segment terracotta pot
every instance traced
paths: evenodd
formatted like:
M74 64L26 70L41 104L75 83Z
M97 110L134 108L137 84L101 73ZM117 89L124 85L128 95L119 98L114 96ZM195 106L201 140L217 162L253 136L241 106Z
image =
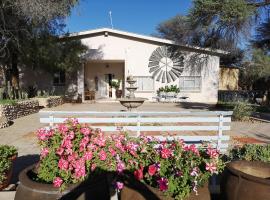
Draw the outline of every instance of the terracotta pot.
M1 183L0 184L0 191L1 191L7 187L8 187L11 181L13 168L13 164L12 163L10 167L6 172L6 179Z
M150 186L134 180L130 181L124 181L125 185L123 189L121 190L120 195L120 200L170 200L174 200L172 199L174 198L165 196L162 192L157 189ZM198 189L198 194L200 195L196 195L193 191L189 197L184 199L185 200L211 200L210 191L209 193L208 184L207 182L203 187L199 188Z
M270 164L265 163L257 161L233 161L226 166L225 170L222 175L221 184L221 195L223 200L269 200L270 198Z
M39 183L34 181L30 178L33 174L34 165L28 167L21 172L19 176L20 183L16 191L15 200L54 200L58 199L65 200L103 200L110 199L109 188L107 185L107 180L106 175L102 175L98 177L94 178L90 181L86 181L78 184L69 185L61 194L58 189L52 186L54 185L50 184Z

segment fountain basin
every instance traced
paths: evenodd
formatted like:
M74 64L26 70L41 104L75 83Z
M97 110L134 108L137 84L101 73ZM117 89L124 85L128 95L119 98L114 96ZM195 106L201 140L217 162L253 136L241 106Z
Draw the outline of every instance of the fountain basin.
M134 109L140 106L145 102L143 101L149 100L146 98L120 98L119 100L122 105L127 108L128 108L129 112L132 109Z

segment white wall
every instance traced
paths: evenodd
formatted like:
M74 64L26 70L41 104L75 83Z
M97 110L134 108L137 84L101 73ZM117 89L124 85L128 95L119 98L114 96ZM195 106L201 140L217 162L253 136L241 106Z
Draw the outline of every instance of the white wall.
M110 33L106 38L104 35L92 36L88 38L83 38L82 43L88 46L92 50L89 59L98 60L125 60L125 76L131 74L134 76L152 76L149 72L148 66L149 58L154 50L158 47L163 45L155 42L152 43L144 41L121 37L110 35ZM202 87L200 92L192 93L182 93L179 95L188 96L190 102L202 102L213 103L217 102L218 83L219 61L219 57L215 56L206 56L208 57L202 64L202 73L201 71L202 79ZM151 101L153 96L156 96L156 91L159 87L167 85L160 82L155 81L155 91L151 92L136 92L136 97L143 97L147 98ZM168 85L179 85L179 78L174 82L172 82ZM186 59L195 54L189 52ZM184 74L188 75L189 70L185 70ZM186 69L188 68L187 63L185 62ZM195 68L199 64L193 64ZM205 57L205 55L201 55L201 57Z

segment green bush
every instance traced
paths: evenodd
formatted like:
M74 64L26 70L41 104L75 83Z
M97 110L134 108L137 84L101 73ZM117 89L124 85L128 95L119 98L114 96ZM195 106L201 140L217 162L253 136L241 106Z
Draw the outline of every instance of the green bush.
M253 111L253 110L252 106L248 104L243 102L241 102L237 103L234 107L233 112L233 119L235 120L244 121L242 120L247 120L251 115Z
M270 145L266 145L250 144L245 144L244 146L240 147L236 147L230 150L229 157L231 160L238 160L257 161L261 161L270 163Z
M12 162L11 158L15 155L17 155L17 150L14 146L4 145L0 145L0 184L4 182L6 179L7 173L12 164Z

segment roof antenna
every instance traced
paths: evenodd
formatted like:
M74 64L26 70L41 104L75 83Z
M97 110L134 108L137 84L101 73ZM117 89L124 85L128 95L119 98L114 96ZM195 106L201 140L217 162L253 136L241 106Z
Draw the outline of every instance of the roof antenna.
M112 11L109 11L110 21L112 30L113 29L114 29L113 25L112 16Z

